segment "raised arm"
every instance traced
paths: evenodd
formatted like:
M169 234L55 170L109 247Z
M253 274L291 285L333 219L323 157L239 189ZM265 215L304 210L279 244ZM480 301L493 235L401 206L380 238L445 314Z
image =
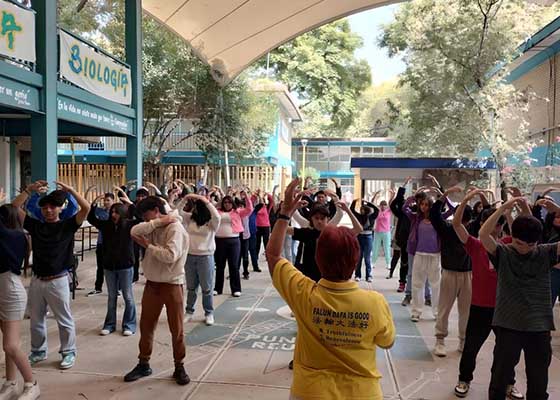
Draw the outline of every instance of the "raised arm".
M304 205L301 203L302 193L297 191L298 187L301 182L299 178L295 178L288 186L285 192L284 200L280 212L280 217L276 222L272 231L266 250L266 257L270 274L272 277L273 275L275 266L282 258L281 256L285 238L287 232L289 220L297 209Z
M102 199L105 195L99 195L94 200L91 205L89 212L87 216L87 221L93 226L100 230L103 224L103 221L99 220L99 219L96 214L97 202Z
M87 200L78 193L74 188L59 181L55 181L56 185L66 192L70 194L75 198L79 205L80 209L76 215L76 221L78 225L81 225L85 219L86 219L90 209L90 205Z
M503 205L487 219L480 229L479 234L479 238L487 252L493 255L497 254L496 253L497 243L492 234L500 217L505 213L513 208L522 198L516 197L503 204Z
M242 199L245 199L246 207L245 207L238 212L241 218L245 217L250 216L253 211L254 207L253 208L253 203L250 198L245 191L240 191L240 195Z
M478 195L479 190L475 190L468 193L460 204L455 213L452 223L455 231L461 242L465 244L468 240L470 235L465 227L462 223L462 219L464 214L464 211L469 202L474 196Z
M363 227L356 217L351 211L348 206L345 202L340 201L337 203L337 207L341 209L350 217L353 227L352 232L356 235L360 234L363 230Z

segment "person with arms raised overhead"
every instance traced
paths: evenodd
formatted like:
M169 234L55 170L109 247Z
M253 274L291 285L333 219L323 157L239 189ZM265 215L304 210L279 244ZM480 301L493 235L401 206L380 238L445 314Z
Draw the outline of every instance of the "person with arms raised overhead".
M318 237L315 257L323 278L316 282L305 276L281 256L284 238L288 229L288 222L297 208L301 207L301 194L296 192L301 180L295 179L287 188L281 212L275 225L266 251L268 266L275 287L294 312L298 326L294 363L294 377L291 390L291 399L364 399L379 400L383 398L380 381L381 376L376 366L376 347L387 348L392 347L395 337L395 329L388 303L382 295L374 291L361 290L351 279L359 257L359 246L356 236L363 230L358 221L353 221L353 228L326 226Z

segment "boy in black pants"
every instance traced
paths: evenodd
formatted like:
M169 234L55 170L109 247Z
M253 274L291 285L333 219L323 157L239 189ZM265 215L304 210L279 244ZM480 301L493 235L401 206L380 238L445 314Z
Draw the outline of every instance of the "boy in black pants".
M488 218L480 230L479 235L483 246L490 255L498 275L498 286L495 311L492 324L495 330L496 340L489 393L489 400L506 400L506 390L512 375L513 370L522 350L525 357L527 384L527 400L540 400L547 399L548 371L552 355L550 330L554 330L550 291L550 270L558 261L559 243L551 244L537 244L542 235L542 223L533 216L523 215L514 220L511 227L512 243L508 245L499 244L491 234L501 216L517 204L524 208L528 207L524 197L516 197L507 202ZM541 200L541 204L550 212L560 212L560 208L550 200Z

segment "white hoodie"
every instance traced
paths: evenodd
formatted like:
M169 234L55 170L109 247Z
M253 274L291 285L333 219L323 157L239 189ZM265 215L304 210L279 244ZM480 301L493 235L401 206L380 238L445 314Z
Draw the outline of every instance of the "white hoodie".
M165 226L162 224L160 219L156 219L149 222L140 223L132 228L131 234L148 238L151 244L146 248L142 266L146 279L153 282L157 282L175 284L184 284L185 280L184 267L188 253L189 247L189 237L182 224L182 218L178 215L177 211L173 211L168 214L174 217L175 221Z

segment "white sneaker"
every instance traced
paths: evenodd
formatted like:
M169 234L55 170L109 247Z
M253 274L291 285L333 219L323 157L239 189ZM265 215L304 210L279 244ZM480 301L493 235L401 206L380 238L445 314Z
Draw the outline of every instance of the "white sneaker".
M100 335L102 336L106 336L110 334L111 332L111 331L107 329L103 329L100 331Z
M513 400L522 400L525 398L523 394L513 385L508 385L506 391L508 400L510 399Z
M213 292L213 296L217 296L218 294L218 292L214 290Z
M241 292L234 292L233 295L233 297L241 297Z
M123 332L123 336L132 336L133 334L133 332L129 330L124 330Z
M439 357L446 357L446 355L447 355L444 341L442 339L438 339L434 348L434 354Z
M419 322L420 318L420 315L416 314L412 314L411 317L411 321L414 322Z
M18 390L17 385L17 381L5 381L3 385L0 388L0 400L10 400L16 397L17 395Z
M367 278L367 282L371 282L369 283L373 282L373 276L372 278L371 276Z
M214 325L214 318L213 314L210 314L205 317L205 324L208 326L210 326Z
M470 388L470 384L466 382L460 381L459 381L455 388L454 392L457 397L463 398L467 396Z
M24 389L22 393L18 398L18 400L35 400L39 398L40 396L40 391L39 386L37 382L33 383L25 383L24 385Z
M359 277L355 277L355 281L358 282L362 281L361 280L361 278Z

